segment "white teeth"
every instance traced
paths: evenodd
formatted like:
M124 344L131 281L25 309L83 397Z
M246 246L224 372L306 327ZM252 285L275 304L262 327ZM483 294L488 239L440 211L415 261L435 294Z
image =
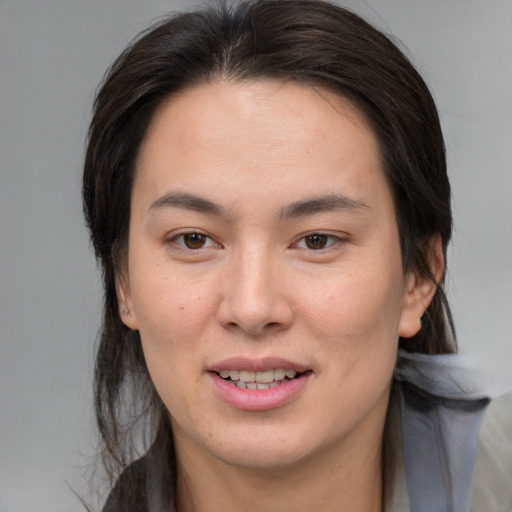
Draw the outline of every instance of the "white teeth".
M256 372L255 379L256 383L269 383L273 381L274 379L274 370L270 369L272 370L262 371Z
M256 381L255 380L255 372L249 371L241 371L240 370L239 375L240 380L245 382L247 383Z
M274 380L278 381L283 380L286 374L286 371L283 369L275 369L274 372Z
M229 379L239 387L247 389L267 389L276 385L279 385L285 378L292 379L299 373L294 370L287 370L277 368L279 369L271 369L257 372L240 370L224 369L219 372L220 376L225 379Z
M258 389L260 390L265 389L269 389L280 385L279 383L274 381L275 382L267 383L269 384L263 383L257 383Z
M281 385L277 382L265 383L255 383L257 382L250 383L246 383L242 381L236 381L232 382L232 384L239 388L252 390L256 389L261 390L269 389Z

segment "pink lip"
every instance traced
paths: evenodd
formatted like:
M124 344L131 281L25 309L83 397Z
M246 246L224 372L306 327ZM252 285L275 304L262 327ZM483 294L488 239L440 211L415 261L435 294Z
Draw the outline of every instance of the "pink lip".
M312 373L308 368L301 364L294 363L280 358L267 358L259 360L251 360L244 358L231 358L215 364L209 368L209 374L214 385L217 396L233 408L245 411L265 411L279 408L294 400L307 384ZM294 370L302 374L277 386L268 389L258 390L249 390L236 387L228 381L220 377L219 372L224 369L232 369L248 371L262 371L276 368Z
M242 357L236 357L220 361L210 366L207 370L219 373L222 370L230 369L248 371L263 371L271 369L275 369L294 370L299 373L302 373L310 369L305 365L276 357L270 357L259 359L250 359Z

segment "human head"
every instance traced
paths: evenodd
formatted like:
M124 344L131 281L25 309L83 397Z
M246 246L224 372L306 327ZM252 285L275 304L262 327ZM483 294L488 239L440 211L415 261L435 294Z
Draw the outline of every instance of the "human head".
M115 417L116 403L124 378L140 378L150 386L138 335L128 330L120 320L116 292L116 279L123 264L128 235L131 189L139 148L154 113L164 100L185 89L225 78L240 81L265 78L276 79L324 88L352 101L367 118L379 142L383 169L393 191L400 236L404 272L414 268L429 275L428 260L432 236L441 235L444 256L451 233L450 188L446 173L445 150L436 108L425 83L397 47L385 36L349 11L318 0L265 0L242 3L232 8L223 4L168 18L136 40L114 63L97 95L89 136L84 173L84 205L96 254L102 265L105 291L105 311L97 362L97 398L101 430L108 433L108 420ZM407 350L428 353L446 353L454 350L446 321L449 313L440 281L436 294L425 314L421 331L412 338L401 340L401 346Z

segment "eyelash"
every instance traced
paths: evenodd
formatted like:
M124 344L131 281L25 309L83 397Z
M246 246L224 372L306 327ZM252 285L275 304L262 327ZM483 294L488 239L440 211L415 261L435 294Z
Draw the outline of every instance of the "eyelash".
M328 234L320 232L314 232L301 237L297 243L293 244L294 248L304 249L312 251L319 251L326 250L339 243L345 241L338 236ZM315 244L314 240L316 237L320 238L327 244L320 247L314 247L308 246L308 242Z
M195 251L203 249L207 249L211 247L222 247L221 245L216 243L212 238L205 234L200 232L194 231L189 232L181 233L172 237L169 241L175 244L179 247L184 250ZM199 247L192 247L188 246L186 241L186 237L194 237L192 236L200 237L209 245L202 245Z
M195 251L203 249L207 249L211 247L222 248L222 246L214 241L211 237L200 232L194 231L177 234L169 240L184 250ZM339 242L343 242L343 239L337 236L327 234L320 232L314 232L301 237L296 243L292 244L292 248L304 249L316 252L328 249ZM191 247L190 243L194 244L195 243L201 244L201 241L203 244L197 247ZM190 240L190 237L197 237L200 239L195 242ZM310 242L312 245L325 244L319 247L311 247ZM187 237L189 238L187 243Z

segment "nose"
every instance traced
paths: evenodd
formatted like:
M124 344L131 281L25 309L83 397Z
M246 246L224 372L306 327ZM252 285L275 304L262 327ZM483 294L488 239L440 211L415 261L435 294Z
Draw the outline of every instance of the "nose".
M274 259L263 251L254 249L245 251L235 258L226 269L222 285L222 296L218 310L218 321L224 327L231 330L239 330L253 337L262 336L288 328L293 322L293 310L291 297L287 293L283 270Z

